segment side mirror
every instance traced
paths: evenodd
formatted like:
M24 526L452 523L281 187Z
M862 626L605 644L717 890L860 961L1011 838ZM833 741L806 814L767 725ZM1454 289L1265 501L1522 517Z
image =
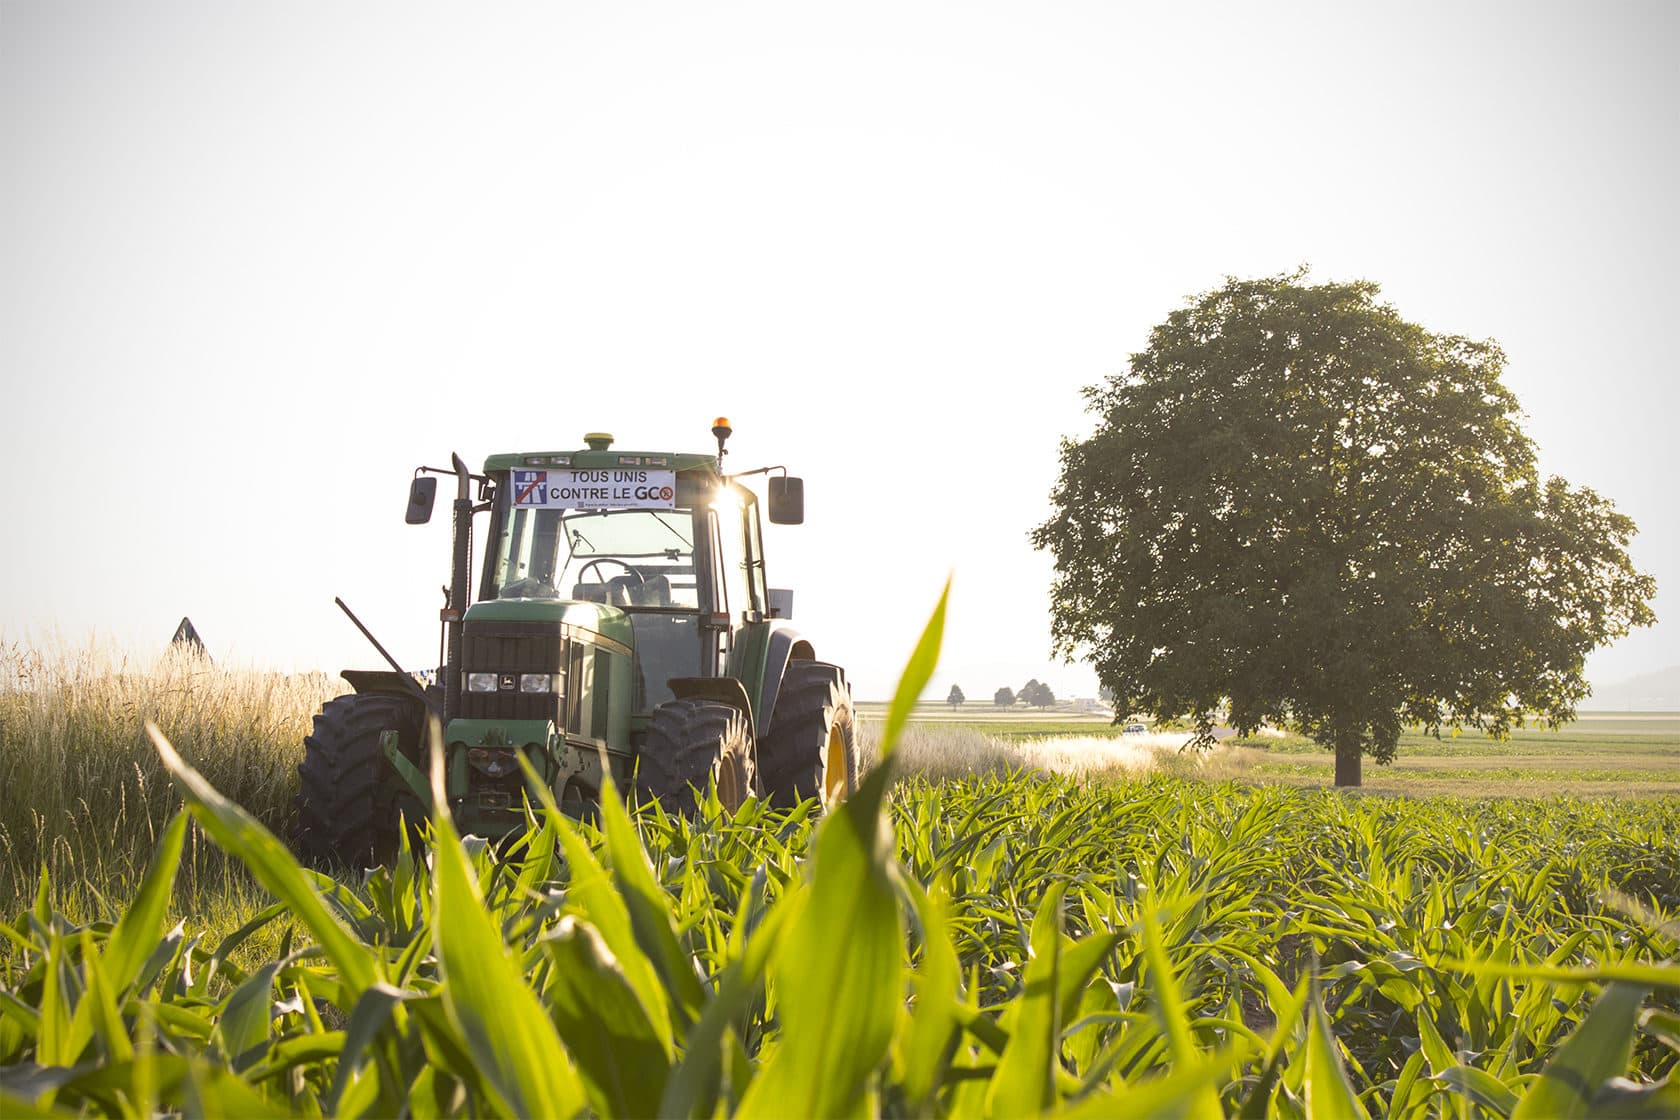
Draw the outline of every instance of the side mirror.
M792 589L768 588L768 599L769 615L773 618L788 619L792 617L793 593Z
M769 520L775 524L803 524L803 480L797 476L770 477L768 481L768 508Z
M437 488L437 478L432 476L420 476L412 480L405 519L408 524L425 524L431 519Z

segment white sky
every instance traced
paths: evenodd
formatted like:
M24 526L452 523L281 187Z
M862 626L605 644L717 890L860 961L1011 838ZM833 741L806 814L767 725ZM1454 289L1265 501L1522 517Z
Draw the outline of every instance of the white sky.
M1026 533L1045 516L1059 437L1089 431L1079 389L1121 369L1156 321L1227 275L1270 275L1309 262L1317 279L1371 278L1409 319L1502 344L1545 469L1608 494L1641 525L1634 559L1659 579L1659 625L1593 657L1588 675L1602 684L1680 663L1673 334L1680 258L1680 3L1573 4L657 3L506 5L5 3L0 18L0 637L77 646L91 637L149 656L189 614L221 661L293 669L379 665L331 600L340 594L407 665L436 663L438 587L448 578L446 518L416 530L400 518L412 468L508 450L569 449L602 428L627 449L706 450L713 416L734 420L731 467L784 463L807 479L807 524L770 531L771 584L795 587L797 622L866 698L886 697L948 571L956 575L939 696L956 680L973 700L1038 676L1062 695L1094 694L1092 674L1049 658L1047 556L1031 552Z

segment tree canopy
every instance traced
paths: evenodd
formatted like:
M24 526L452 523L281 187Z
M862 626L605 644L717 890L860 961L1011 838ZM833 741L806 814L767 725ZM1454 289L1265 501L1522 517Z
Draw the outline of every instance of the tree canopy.
M947 703L954 707L959 706L966 702L966 697L959 685L953 684L947 696Z
M1650 622L1654 580L1634 569L1626 552L1636 526L1596 492L1540 475L1515 397L1500 383L1505 357L1495 343L1434 334L1401 318L1369 282L1308 284L1303 273L1228 283L1171 313L1122 373L1086 390L1088 406L1101 420L1089 439L1063 441L1052 516L1033 532L1033 542L1053 553L1052 634L1059 654L1087 658L1121 710L1194 718L1205 741L1216 709L1228 701L1230 723L1245 733L1269 722L1291 726L1337 752L1337 784L1359 784L1361 756L1391 761L1402 726L1472 726L1501 737L1533 716L1552 727L1569 719L1588 690L1582 668L1592 648Z
M1006 686L998 689L994 694L994 705L1000 707L1008 707L1014 705L1016 701L1016 697L1014 691L1010 688Z
M1016 695L1019 701L1034 707L1044 708L1056 705L1056 699L1052 690L1046 685L1033 678L1023 686Z

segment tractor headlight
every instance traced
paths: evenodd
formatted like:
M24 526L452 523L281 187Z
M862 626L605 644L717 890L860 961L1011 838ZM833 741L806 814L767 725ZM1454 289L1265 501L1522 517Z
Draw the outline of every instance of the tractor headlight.
M468 673L466 675L467 691L477 693L494 693L497 689L497 675L493 673Z
M519 677L519 689L521 693L543 693L558 692L559 676L555 674L547 674L525 673Z

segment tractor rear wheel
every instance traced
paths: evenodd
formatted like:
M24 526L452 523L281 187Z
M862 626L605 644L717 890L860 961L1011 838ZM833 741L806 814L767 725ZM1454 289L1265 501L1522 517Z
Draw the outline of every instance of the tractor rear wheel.
M771 803L785 807L815 796L826 809L854 792L859 780L856 728L850 688L840 667L815 661L790 661L780 687L768 732L761 747L763 785Z
M297 851L307 862L322 866L364 867L394 859L398 844L397 778L380 745L381 733L396 730L400 751L417 766L425 709L415 700L390 694L368 693L341 696L328 701L314 718L312 733L304 738L305 756L299 768Z
M700 700L678 700L665 702L653 710L645 741L638 754L637 789L643 801L657 797L666 810L692 816L697 810L698 797L714 782L722 805L733 813L755 789L755 769L750 732L743 714L732 705Z

